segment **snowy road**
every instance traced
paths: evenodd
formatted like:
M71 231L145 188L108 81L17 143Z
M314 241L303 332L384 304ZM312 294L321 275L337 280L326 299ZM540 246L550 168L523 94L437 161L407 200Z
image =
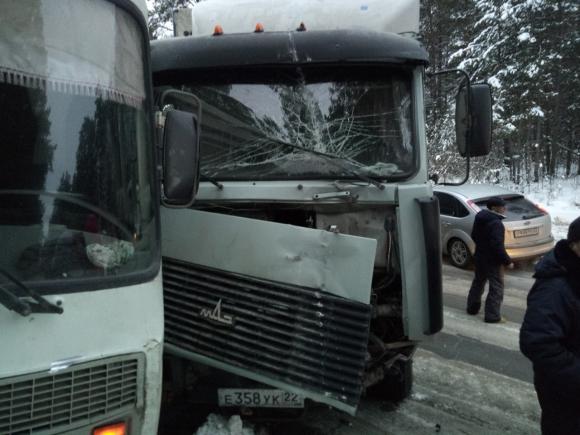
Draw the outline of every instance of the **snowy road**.
M493 325L485 324L481 315L474 317L465 314L464 307L466 294L473 272L459 270L450 266L444 266L445 328L429 342L423 343L415 358L415 382L412 397L395 409L390 404L378 401L363 400L356 417L349 417L336 411L322 407L312 410L299 422L278 425L269 429L271 434L371 435L378 434L406 435L439 434L539 434L539 410L533 386L531 365L518 351L518 334L525 310L527 293L533 282L530 269L511 271L506 278L506 290L503 313L508 319L507 324Z

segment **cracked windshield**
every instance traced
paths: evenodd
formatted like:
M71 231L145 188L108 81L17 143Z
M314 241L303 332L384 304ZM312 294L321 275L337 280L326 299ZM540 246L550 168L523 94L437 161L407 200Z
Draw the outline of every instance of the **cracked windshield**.
M368 69L362 74L345 69L341 72L320 69L310 70L300 68L281 75L279 71L258 73L238 72L233 76L215 74L203 84L177 86L179 90L193 94L202 103L201 169L203 175L223 180L285 179L292 178L352 178L353 170L366 176L382 178L403 178L413 174L415 166L415 150L413 141L411 79L404 74ZM180 106L179 101L172 101L176 106Z
M38 21L14 16L13 25L29 27L27 32L0 32L0 118L3 124L0 130L0 237L3 246L0 255L0 270L28 283L82 279L101 278L95 286L107 286L105 276L127 275L147 269L152 264L156 235L154 205L150 175L152 147L148 138L149 121L144 113L145 95L142 67L143 57L142 40L137 27L127 14L113 8L95 8L94 13L114 30L119 23L121 30L108 35L87 33L81 42L67 36L65 22L55 26L67 13L54 6L48 13L42 3L32 3L28 15L38 16ZM64 2L62 8L73 7L79 3ZM43 21L52 21L44 28Z

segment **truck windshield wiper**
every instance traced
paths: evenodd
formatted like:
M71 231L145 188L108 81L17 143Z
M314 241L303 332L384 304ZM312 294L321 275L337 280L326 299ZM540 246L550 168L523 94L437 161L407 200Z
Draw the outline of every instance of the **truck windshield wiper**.
M223 190L224 185L214 178L208 176L202 173L201 172L200 178L201 176L202 181L207 181L214 185L214 186L218 187L219 190Z
M0 268L0 274L7 278L26 294L25 295L33 299L34 303L22 299L10 289L4 285L0 283L0 304L4 305L9 310L14 311L24 317L28 316L32 313L46 313L63 314L63 308L50 302L39 294L25 285L10 273Z
M317 151L276 138L268 137L268 139L287 147L300 150L325 158L330 163L337 167L346 171L350 174L362 181L363 181L376 187L380 190L384 190L385 186L375 179L366 175L347 165L348 160L343 157L336 156L322 152Z

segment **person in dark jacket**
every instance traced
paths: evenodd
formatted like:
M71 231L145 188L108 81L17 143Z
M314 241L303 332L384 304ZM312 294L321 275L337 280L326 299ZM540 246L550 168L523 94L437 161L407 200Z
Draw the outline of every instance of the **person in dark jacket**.
M505 249L504 243L505 237L505 229L502 222L504 218L506 202L501 198L494 197L487 200L487 209L482 210L476 215L471 236L476 245L474 257L475 269L475 275L467 298L467 313L473 315L479 314L481 306L481 301L486 281L489 281L489 291L485 302L484 321L490 323L496 323L504 321L501 315L501 305L503 300L504 286L503 278L505 265L512 268L513 264Z
M520 332L520 348L523 354L533 362L534 382L542 412L541 425L543 435L563 435L580 434L580 216L569 227L567 239L559 241L553 250L544 257L537 266L535 275L536 281L529 293L527 309Z

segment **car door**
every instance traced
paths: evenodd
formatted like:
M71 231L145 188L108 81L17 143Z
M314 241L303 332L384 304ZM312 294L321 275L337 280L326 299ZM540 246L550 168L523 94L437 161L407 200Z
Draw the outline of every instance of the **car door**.
M461 201L451 194L443 192L434 192L439 200L440 205L441 231L442 245L445 250L449 242L454 237L464 241L467 246L471 249L472 245L470 237L472 224L473 220L468 209L463 205Z
M442 246L445 248L448 240L449 240L449 233L453 223L451 218L453 217L454 213L454 206L453 197L447 193L439 192L433 192L438 197L440 209L441 231Z

